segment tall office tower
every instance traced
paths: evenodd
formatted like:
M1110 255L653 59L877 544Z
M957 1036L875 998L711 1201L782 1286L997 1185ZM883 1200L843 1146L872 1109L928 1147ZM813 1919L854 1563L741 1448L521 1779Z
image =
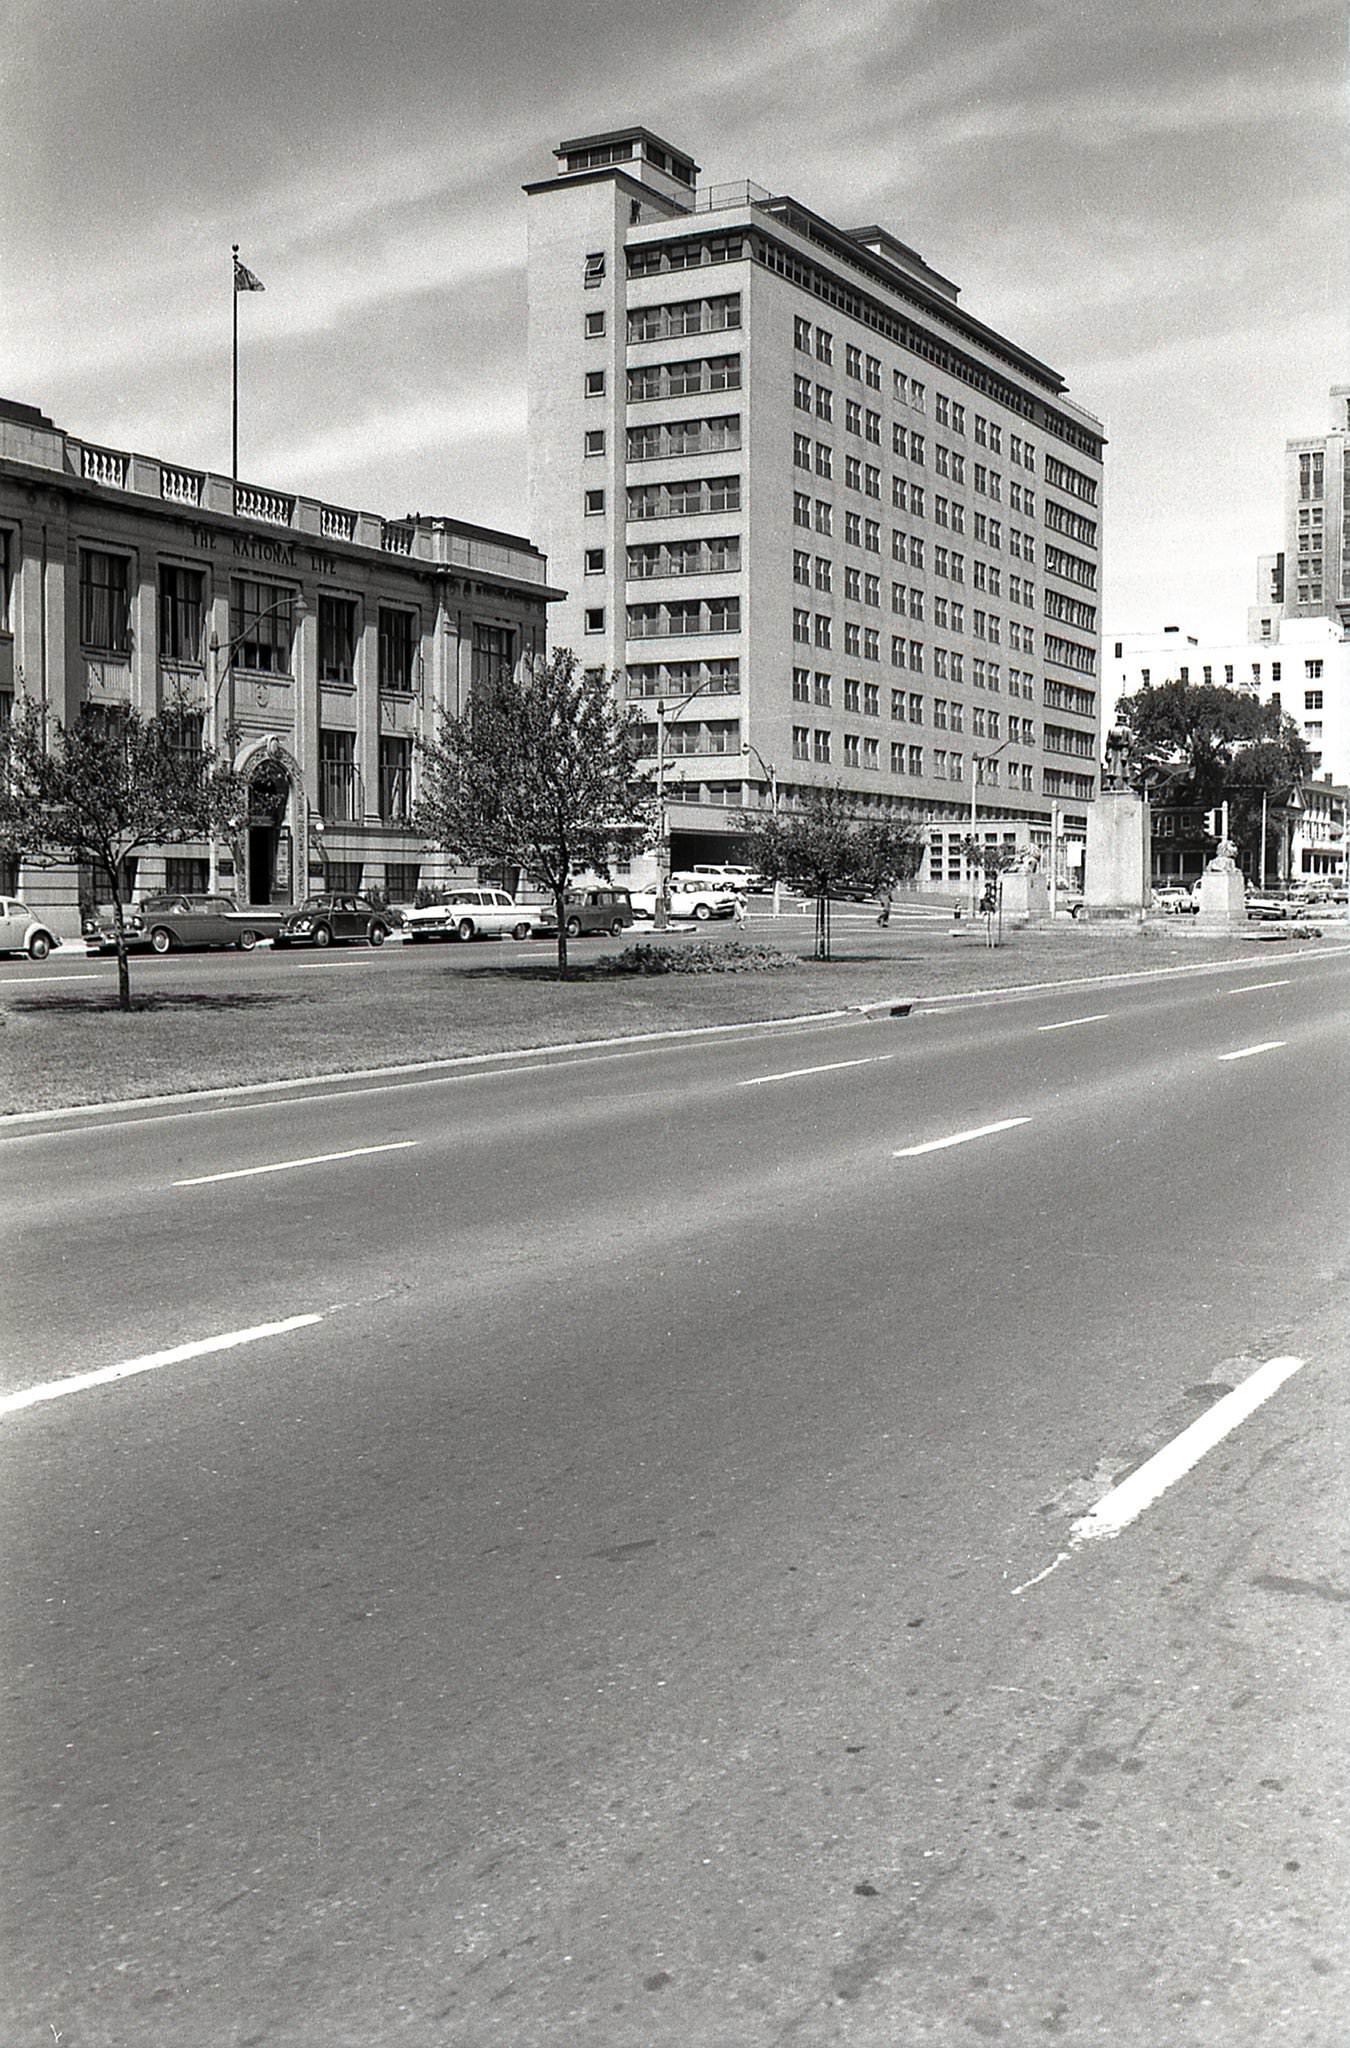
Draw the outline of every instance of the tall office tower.
M1299 618L1325 616L1350 631L1350 384L1331 387L1329 429L1324 435L1293 438L1285 444L1285 555L1283 579L1284 615Z
M829 782L847 787L861 811L909 810L929 826L928 884L965 880L961 842L969 830L1048 845L1055 820L1068 841L1084 835L1100 755L1099 600L1102 426L1068 399L1060 375L961 308L957 287L879 225L841 230L796 200L744 183L699 187L699 166L684 152L636 126L560 144L557 175L529 186L529 523L567 597L551 614L552 637L617 675L619 691L642 711L648 753L660 760L675 863L735 855L734 815Z

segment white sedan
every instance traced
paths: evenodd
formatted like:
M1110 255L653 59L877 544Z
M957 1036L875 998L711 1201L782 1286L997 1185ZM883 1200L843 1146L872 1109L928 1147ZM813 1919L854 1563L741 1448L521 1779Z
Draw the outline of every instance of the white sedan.
M61 944L60 938L20 899L0 898L0 953L21 952L36 960L46 959L53 949Z
M464 942L479 937L506 937L522 940L530 938L539 914L535 906L520 905L505 891L487 887L463 887L447 891L440 902L407 911L403 916L404 939L411 943L456 939Z
M735 915L738 899L735 891L718 887L672 887L670 891L669 912L671 919L705 921L717 918L729 918ZM634 919L654 919L658 893L654 890L630 892Z

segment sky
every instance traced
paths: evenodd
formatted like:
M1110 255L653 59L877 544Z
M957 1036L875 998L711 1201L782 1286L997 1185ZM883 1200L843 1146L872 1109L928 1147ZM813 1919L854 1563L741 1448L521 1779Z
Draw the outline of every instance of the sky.
M1337 0L743 0L608 0L109 0L12 0L0 69L0 394L36 405L77 437L229 474L231 243L266 289L240 298L241 476L393 517L415 509L525 533L525 181L551 176L562 138L640 123L696 157L707 183L749 179L846 226L877 221L960 285L962 306L1055 367L1108 434L1103 622L1107 634L1177 625L1208 638L1241 638L1259 556L1281 546L1284 440L1326 428L1331 384L1350 382L1346 191L1347 11Z

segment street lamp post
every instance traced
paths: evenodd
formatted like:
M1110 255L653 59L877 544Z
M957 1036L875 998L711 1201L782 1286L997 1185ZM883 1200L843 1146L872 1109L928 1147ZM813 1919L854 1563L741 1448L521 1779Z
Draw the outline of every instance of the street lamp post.
M658 881L653 920L653 930L664 931L669 929L670 892L670 850L668 821L665 798L665 736L667 709L664 699L658 699L656 706L657 735L656 770L658 817L658 838L657 853ZM713 679L708 677L672 707L672 714L677 715L708 689Z
M1005 740L990 753L982 755L972 753L969 835L973 847L976 835L977 813L977 792L979 784L979 774L981 763L994 761L1013 741ZM978 913L979 895L979 879L972 878L971 916ZM971 859L974 866L974 853L972 849Z
M769 784L771 816L776 822L779 802L777 777L774 764L767 762L757 748L747 741L742 741L742 753L756 759ZM775 874L773 889L773 917L778 918L781 913L781 878Z
M302 619L308 608L301 592L287 589L263 610L253 616L247 629L235 635L223 645L213 633L208 648L213 659L214 680L211 698L211 722L210 741L213 751L218 753L221 739L220 704L221 692L232 672L232 655L258 625L289 605L294 620ZM209 843L209 890L213 894L217 893L219 880L219 847L213 831Z

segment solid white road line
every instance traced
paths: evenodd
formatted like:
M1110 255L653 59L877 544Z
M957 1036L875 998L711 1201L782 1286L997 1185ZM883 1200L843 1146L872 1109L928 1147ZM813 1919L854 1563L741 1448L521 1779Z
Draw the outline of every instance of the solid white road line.
M170 1185L177 1187L191 1187L279 1172L415 1147L420 1141L396 1141L388 1143L334 1152L326 1155L316 1155L196 1177L178 1180Z
M829 1063L755 1077L737 1082L738 1087L760 1085L870 1064L882 1062L894 1058L895 1054L885 1054Z
M1085 1016L1072 1018L1054 1023L1043 1025L1036 1028L1042 1032L1055 1031L1093 1022L1106 1020L1110 1013L1095 1013Z
M1011 1129L1029 1122L1030 1117L1014 1117L895 1151L892 1156L896 1158L913 1157L962 1144Z
M1043 1581L1081 1545L1095 1540L1117 1536L1278 1390L1306 1361L1300 1357L1283 1355L1267 1361L1105 1495L1070 1527L1068 1546L1042 1573L1012 1590L1018 1594Z
M1272 1050L1284 1047L1287 1041L1267 1041L1216 1057L1221 1062L1225 1062L1248 1058Z
M1260 983L1243 985L1224 991L1225 994L1232 995L1292 985L1288 978L1264 981Z
M318 1324L324 1319L319 1313L306 1313L283 1320L228 1333L149 1354L100 1369L44 1383L0 1397L0 1416L140 1374Z

